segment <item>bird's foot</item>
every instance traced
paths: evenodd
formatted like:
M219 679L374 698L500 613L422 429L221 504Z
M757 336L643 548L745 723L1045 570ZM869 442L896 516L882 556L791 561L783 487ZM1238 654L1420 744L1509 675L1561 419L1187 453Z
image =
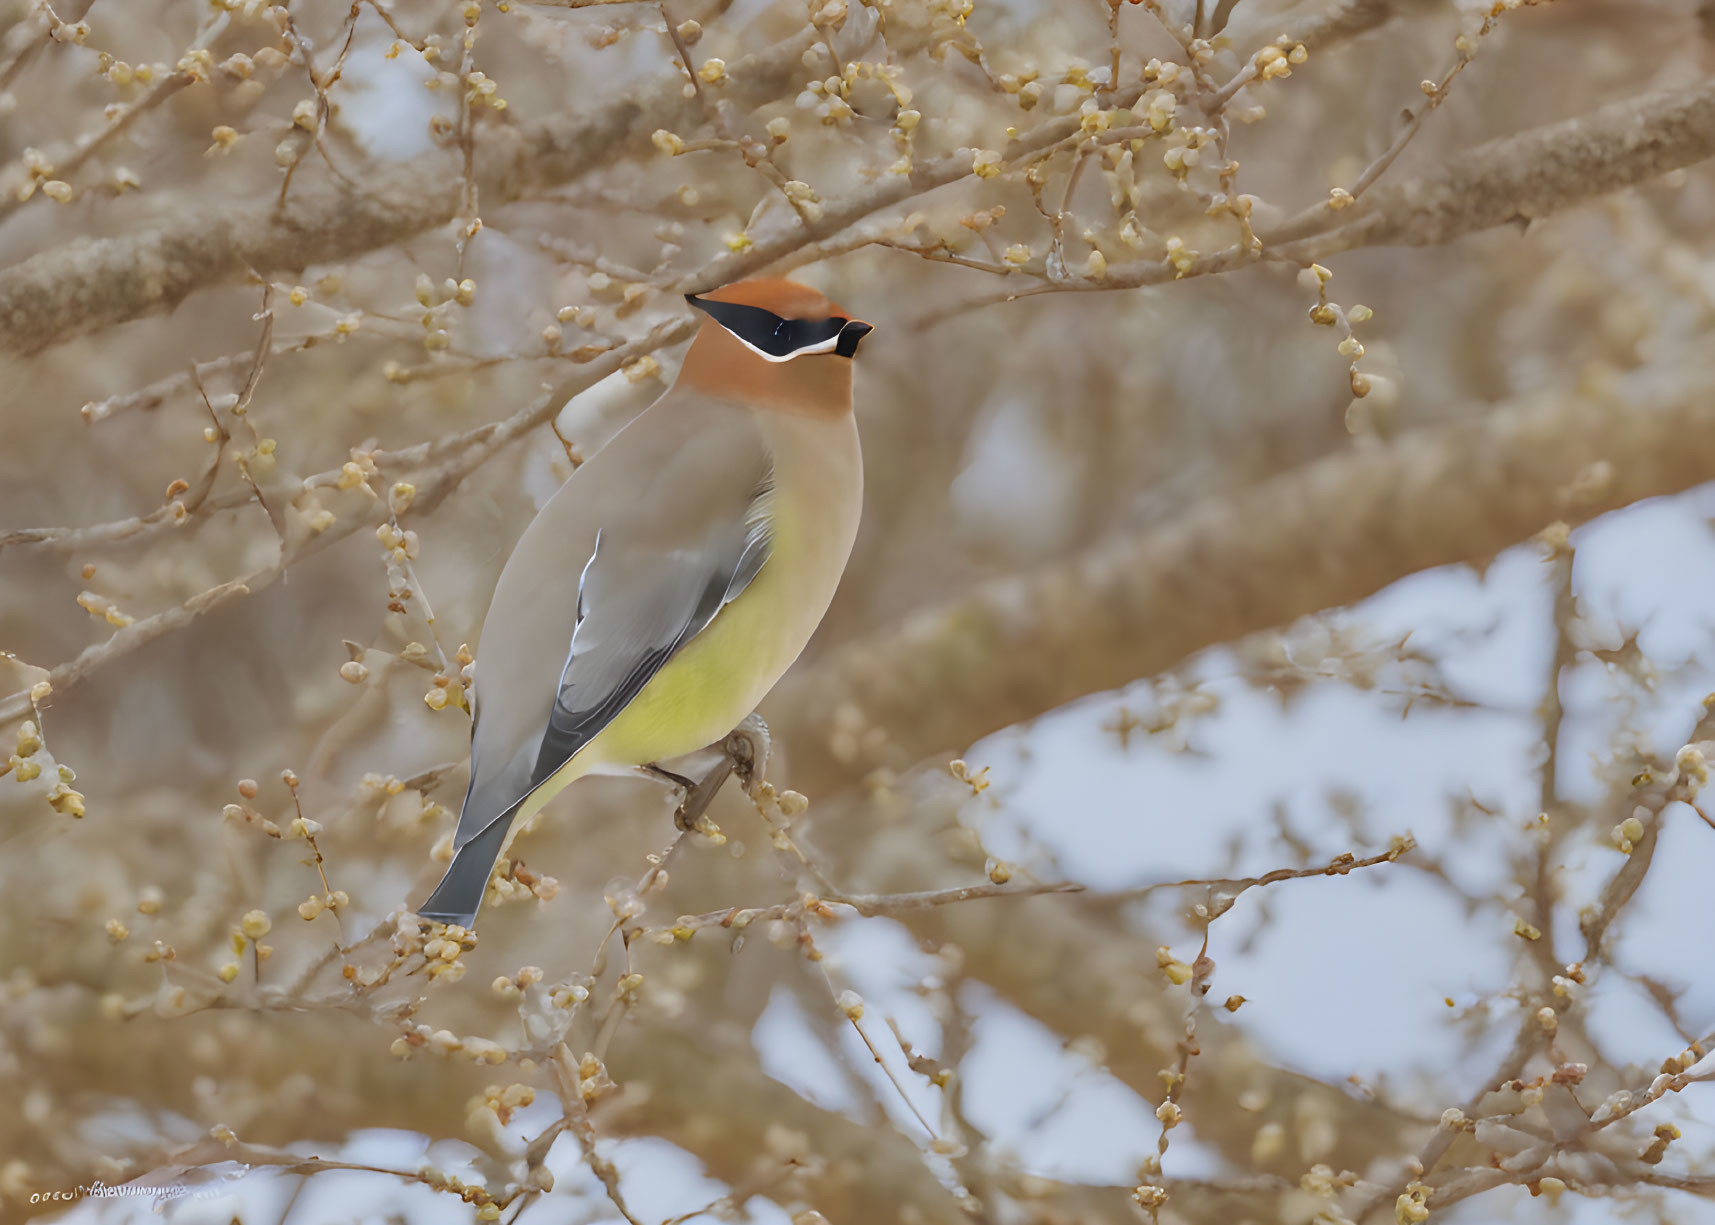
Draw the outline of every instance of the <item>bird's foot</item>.
M753 712L718 745L721 755L709 772L700 779L691 779L653 763L645 767L648 772L681 788L682 798L675 813L675 823L680 830L688 832L707 832L706 811L728 777L736 773L746 794L754 794L754 788L763 778L770 753L771 737L765 722Z
M759 714L752 712L723 740L722 749L747 794L754 795L756 786L764 778L771 750L771 734L766 723Z

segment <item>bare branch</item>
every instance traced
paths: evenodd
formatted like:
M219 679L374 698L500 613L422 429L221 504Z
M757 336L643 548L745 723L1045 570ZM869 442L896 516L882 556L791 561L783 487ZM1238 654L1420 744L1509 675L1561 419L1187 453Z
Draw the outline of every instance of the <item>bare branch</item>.
M567 399L639 356L686 338L696 325L682 316L658 327L644 337L581 367L577 374L505 420L474 428L460 435L390 453L375 454L378 469L404 471L442 459L421 481L414 505L419 512L431 510L480 464L557 413ZM192 623L196 618L236 597L251 594L272 584L292 565L349 536L371 519L354 515L339 520L323 532L307 535L284 547L279 561L202 593L186 602L131 624L50 671L49 680L57 694L79 683L94 671L168 633ZM18 693L0 701L0 721L21 717L31 709L27 693ZM330 473L304 480L304 488L331 483L337 475ZM254 495L248 489L234 504L244 504Z
M1319 239L1297 244L1308 259L1357 247L1389 244L1432 245L1505 223L1527 223L1608 192L1647 181L1715 155L1715 79L1689 89L1661 91L1611 103L1589 114L1496 140L1459 154L1428 175L1379 185L1358 206L1354 217Z
M25 354L150 313L168 310L196 290L239 280L252 271L265 277L386 247L456 218L463 193L463 179L434 158L368 169L366 191L358 192L338 180L297 187L282 208L271 198L242 205L224 203L210 212L188 209L150 228L111 238L80 238L0 271L0 352ZM501 126L485 133L476 154L475 178L482 197L492 204L518 200L580 177L622 156L648 148L649 133L689 114L677 71L591 111L572 112L529 127ZM731 70L738 89L766 98L804 70L800 59L815 35L807 30L739 63Z
M1361 598L1419 569L1487 557L1560 519L1574 521L1715 477L1715 373L1705 371L1676 390L1621 404L1561 398L1497 408L1481 421L1404 435L1383 447L1331 456L1236 495L1214 495L1153 528L1102 543L1062 565L998 581L831 652L784 681L763 711L788 744L794 787L825 794L879 764L901 769L933 752L954 750L1080 696L1163 671L1194 651ZM855 710L865 725L885 730L879 759L856 751L849 726Z

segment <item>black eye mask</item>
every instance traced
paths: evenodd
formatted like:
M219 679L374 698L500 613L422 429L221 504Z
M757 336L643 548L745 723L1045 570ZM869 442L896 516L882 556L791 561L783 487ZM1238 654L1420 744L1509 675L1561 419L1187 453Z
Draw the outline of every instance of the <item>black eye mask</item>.
M784 319L760 307L716 301L685 295L689 305L707 314L729 332L770 360L783 361L804 353L832 352L850 358L856 351L858 341L872 329L868 324L842 317L814 320Z

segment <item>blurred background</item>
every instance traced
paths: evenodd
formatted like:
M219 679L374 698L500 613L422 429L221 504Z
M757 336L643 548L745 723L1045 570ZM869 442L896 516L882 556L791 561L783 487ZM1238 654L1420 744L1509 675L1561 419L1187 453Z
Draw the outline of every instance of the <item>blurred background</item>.
M932 1223L1712 1220L1715 825L1700 804L1711 722L1715 483L1715 22L1700 0L1125 0L588 0L0 1L0 1102L0 1199L5 1219L287 1223L385 1221ZM854 561L816 641L764 707L776 744L760 803L729 786L709 812L720 832L676 836L670 795L642 781L591 778L559 797L496 884L475 946L438 941L407 915L441 872L467 771L466 665L511 542L574 466L670 385L694 323L680 296L761 272L801 277L876 326L856 369L868 499Z

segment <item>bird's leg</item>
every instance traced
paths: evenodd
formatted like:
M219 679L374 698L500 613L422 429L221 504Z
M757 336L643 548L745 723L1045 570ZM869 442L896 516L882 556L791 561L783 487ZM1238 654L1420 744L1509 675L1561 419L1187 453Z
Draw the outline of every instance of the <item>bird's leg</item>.
M679 829L689 832L695 831L712 801L734 768L731 759L723 756L712 770L701 779L692 784L675 814L675 822Z
M655 763L646 763L638 769L671 785L688 791L696 785L694 780L667 769Z
M693 780L651 762L643 767L648 773L672 783L683 790L683 798L675 813L675 823L682 831L693 831L729 775L736 773L748 795L763 775L769 755L771 739L767 724L754 712L720 743L721 756L713 768L701 779Z
M732 760L723 755L714 768L701 779L693 779L670 770L655 763L648 763L641 767L643 771L676 787L681 791L682 797L675 813L675 825L685 832L694 832L712 800L734 768Z

